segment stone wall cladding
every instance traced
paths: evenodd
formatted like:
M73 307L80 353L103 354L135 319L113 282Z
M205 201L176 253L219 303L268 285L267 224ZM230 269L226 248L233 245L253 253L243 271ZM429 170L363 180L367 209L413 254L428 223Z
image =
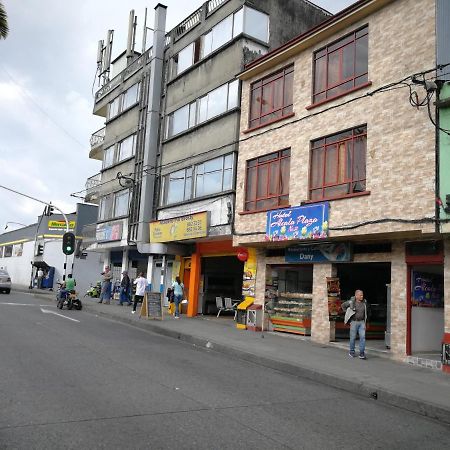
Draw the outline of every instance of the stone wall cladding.
M290 205L295 206L308 199L308 184L310 141L331 134L363 124L367 124L367 189L370 195L330 202L330 226L335 227L340 225L389 217L410 218L434 217L435 143L435 131L425 111L412 108L408 101L409 89L397 89L363 98L331 110L327 109L412 74L435 66L434 1L397 0L375 13L279 65L279 69L295 62L294 83L294 118L265 127L248 135L240 134L246 140L240 143L237 180L236 213L243 212L246 160L278 150L291 147ZM369 24L369 76L372 86L307 111L305 107L311 104L312 56L314 51L365 24ZM411 232L430 233L434 231L434 224L401 224L392 222L364 226L348 231L330 231L330 237L366 236L376 233ZM252 214L236 215L236 232L265 231L266 212ZM241 132L247 129L249 106L249 82L244 82L242 96ZM264 236L234 238L234 244L261 242ZM275 68L259 76L255 80L274 72ZM419 16L421 27L416 25ZM419 96L424 94L418 87Z
M333 266L330 264L315 264L313 270L313 293L312 310L311 333L311 339L316 342L326 344L330 342L330 325L328 309L328 301L326 277L330 277L333 276Z

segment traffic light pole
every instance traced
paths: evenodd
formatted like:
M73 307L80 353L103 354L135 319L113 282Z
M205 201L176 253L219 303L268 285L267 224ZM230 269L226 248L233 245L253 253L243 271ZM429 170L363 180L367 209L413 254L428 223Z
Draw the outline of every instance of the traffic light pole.
M54 205L31 196L20 192L2 185L0 185L0 188L7 190L16 194L30 199L53 208L60 212L64 218L66 227L66 233L70 232L69 231L69 223L67 217L63 212L63 211ZM66 277L67 267L67 255L65 255L64 272L63 279L64 281ZM39 230L36 230L36 236L38 231ZM36 239L35 241L35 246L36 244Z

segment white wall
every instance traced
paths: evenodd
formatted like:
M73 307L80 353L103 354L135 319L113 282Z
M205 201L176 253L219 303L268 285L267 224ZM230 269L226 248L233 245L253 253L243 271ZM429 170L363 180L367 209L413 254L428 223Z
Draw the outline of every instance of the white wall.
M101 275L104 265L103 254L96 252L87 252L86 259L75 258L74 262L73 273L74 278L76 279L77 285L76 289L81 297L85 294L91 283L94 284L102 279Z
M31 262L34 258L33 254L34 250L34 241L32 241L23 243L23 251L22 256L14 256L5 258L5 257L0 258L0 268L5 268L8 272L11 278L13 284L27 286L29 286L31 277Z

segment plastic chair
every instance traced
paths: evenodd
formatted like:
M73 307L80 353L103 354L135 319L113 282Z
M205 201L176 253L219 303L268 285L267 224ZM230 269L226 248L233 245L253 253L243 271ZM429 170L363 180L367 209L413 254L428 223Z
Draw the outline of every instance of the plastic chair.
M224 298L225 302L224 306L225 306L224 310L227 311L234 311L234 320L236 319L237 311L237 303L233 303L232 299L230 298Z
M222 297L216 297L216 304L218 311L217 317L219 317L220 313L225 309Z

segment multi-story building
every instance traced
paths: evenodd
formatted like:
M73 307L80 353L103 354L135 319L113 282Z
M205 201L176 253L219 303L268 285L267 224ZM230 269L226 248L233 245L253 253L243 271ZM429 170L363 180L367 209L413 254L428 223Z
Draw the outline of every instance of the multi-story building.
M326 343L346 333L339 315L339 299L347 299L361 288L372 307L372 317L368 331L368 337L385 339L392 355L397 358L429 352L440 353L443 335L450 332L450 243L439 218L439 165L434 97L448 76L449 68L437 67L436 47L441 24L448 24L450 14L444 2L403 0L361 0L328 20L246 66L238 78L242 80L241 127L239 149L234 246L255 247L257 254L256 303L266 303L273 330L310 335L313 341ZM449 173L448 156L441 168L441 175ZM450 63L448 55L441 52L440 65Z
M104 161L100 178L90 180L89 199L99 198L99 216L90 248L107 253L106 260L115 267L117 275L124 269L146 272L152 290L163 291L174 275L180 275L189 291L189 315L214 311L214 295L240 296L242 287L242 267L232 246L232 228L235 198L235 183L240 113L240 82L234 78L248 62L278 46L329 17L329 13L305 0L262 0L257 3L241 0L209 0L168 33L164 33L166 8L157 4L153 47L137 55L131 46L112 63L121 70L105 83L95 96L94 114L106 117L106 127L93 135L90 157Z

